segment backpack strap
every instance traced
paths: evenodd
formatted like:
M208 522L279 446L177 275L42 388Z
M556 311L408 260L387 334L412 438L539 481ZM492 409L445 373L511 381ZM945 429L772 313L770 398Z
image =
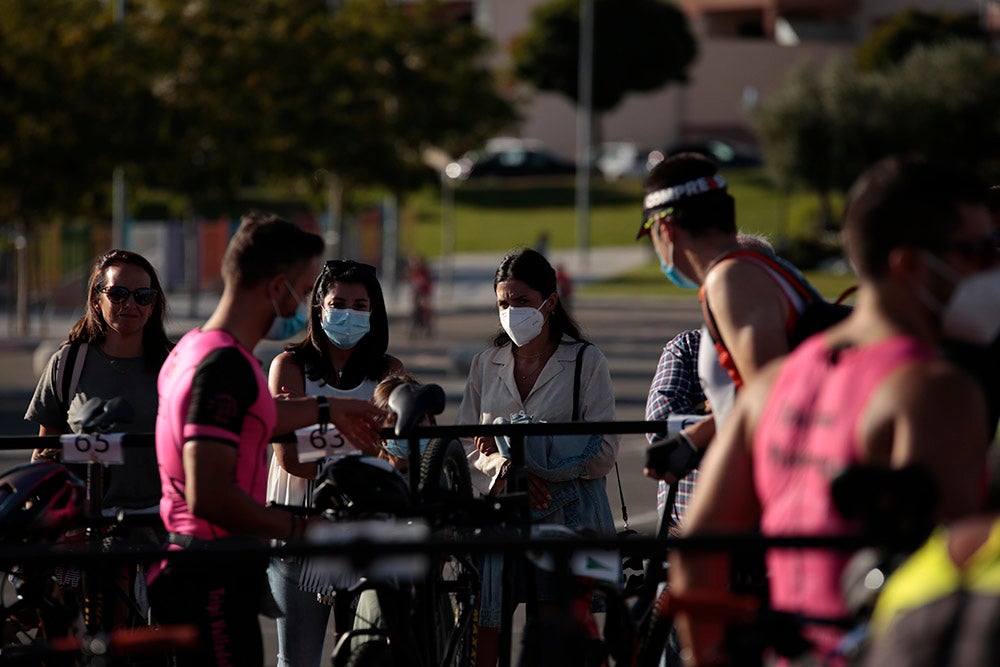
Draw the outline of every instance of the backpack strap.
M805 279L797 270L779 259L754 250L744 249L737 249L724 254L713 261L712 266L731 258L743 259L764 268L775 282L781 282L788 286L801 301L805 305L824 298ZM743 381L722 338L708 302L707 293L702 285L699 293L705 325L711 339L717 350L720 363L733 380L738 391L742 387ZM801 314L793 302L786 328L786 335L791 343L796 321ZM784 295L789 299L789 294L783 290Z
M57 377L55 385L56 397L64 413L68 413L69 405L78 386L88 350L88 343L70 342L62 347L56 366Z

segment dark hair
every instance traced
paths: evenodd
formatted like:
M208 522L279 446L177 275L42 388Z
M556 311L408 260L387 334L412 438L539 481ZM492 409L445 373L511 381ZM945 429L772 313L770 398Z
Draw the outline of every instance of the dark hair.
M524 248L509 252L501 261L493 280L494 292L499 283L512 279L521 281L547 298L553 294L557 294L556 271L542 254L530 248ZM564 334L577 341L583 341L579 326L564 307L561 300L557 300L556 305L549 318L549 329L550 339L558 345ZM501 347L511 342L509 335L501 329L493 339L493 346Z
M685 198L670 205L670 219L693 237L701 236L712 230L731 234L736 232L734 199L724 188ZM668 157L657 164L646 177L644 188L645 194L698 179L716 175L719 170L712 160L698 153L687 152ZM646 217L665 207L654 207L642 212Z
M850 189L845 207L844 228L847 248L858 274L865 277L878 277L886 273L890 251L898 247L912 245L931 250L945 246L950 235L960 226L962 218L957 206L962 203L987 205L987 190L985 184L973 174L960 168L931 163L914 156L891 156L881 160L866 170Z
M318 235L303 230L297 225L270 214L252 212L242 217L240 226L230 241L223 257L222 274L227 284L242 287L250 287L297 268L323 253L324 243Z
M79 343L98 344L104 341L107 334L108 327L99 304L101 291L106 285L105 271L110 267L128 265L135 266L145 271L150 278L150 287L156 291L157 297L153 302L151 312L142 332L143 356L148 370L157 371L162 365L173 345L167 336L164 326L166 315L166 302L160 281L152 264L142 255L128 250L112 249L98 258L92 267L87 289L87 306L83 315L74 325L64 343Z
M384 377L378 384L374 390L370 401L373 406L383 410L387 410L389 397L396 388L404 384L410 384L419 388L420 384L412 375L405 373L397 373Z
M349 388L356 386L366 378L377 381L382 379L388 369L390 357L386 354L389 336L388 319L383 293L374 267L350 260L331 260L326 262L314 283L310 304L309 320L306 339L286 347L295 362L305 369L307 377L314 381L327 377L336 377L327 353L326 336L322 328L323 301L334 284L361 284L366 290L370 304L370 329L353 348L336 386Z

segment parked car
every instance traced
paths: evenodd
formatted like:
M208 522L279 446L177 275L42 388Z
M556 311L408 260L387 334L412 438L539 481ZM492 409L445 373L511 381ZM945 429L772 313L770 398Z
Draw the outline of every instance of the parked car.
M651 151L641 148L636 143L625 141L613 141L603 143L595 149L595 165L605 179L612 181L621 178L644 178L655 163L662 159L662 155L657 151ZM660 155L658 160L654 155Z
M754 167L763 165L763 158L760 152L756 147L749 144L720 139L710 138L697 140L684 140L671 143L664 150L665 156L670 156L685 152L694 152L702 154L712 159L721 167L729 168Z
M576 170L575 164L552 153L543 147L538 141L513 138L496 138L487 143L485 149L467 152L457 162L461 169L460 178L541 176L574 174Z

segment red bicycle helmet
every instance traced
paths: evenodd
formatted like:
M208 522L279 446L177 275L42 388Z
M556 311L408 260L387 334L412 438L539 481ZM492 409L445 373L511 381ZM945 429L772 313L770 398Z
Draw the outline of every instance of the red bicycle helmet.
M62 464L54 462L38 462L19 465L8 470L0 476L0 533L6 538L21 538L29 536L55 535L78 522L84 511L86 495L86 485Z

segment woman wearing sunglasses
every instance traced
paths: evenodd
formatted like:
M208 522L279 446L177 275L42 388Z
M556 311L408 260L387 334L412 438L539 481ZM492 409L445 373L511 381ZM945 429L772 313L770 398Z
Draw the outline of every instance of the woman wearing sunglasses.
M158 402L157 379L160 368L172 346L164 329L166 307L161 286L153 266L144 256L125 250L116 249L107 252L93 265L87 289L87 310L72 328L67 339L51 358L39 381L24 419L39 424L39 435L59 435L80 427L68 424L68 415L92 397L108 398L125 397L134 410L134 419L121 429L137 433L152 433L155 429ZM107 513L119 508L156 510L160 499L160 485L155 452L152 447L125 448L124 465L106 468L103 505ZM60 449L46 449L33 451L32 460L59 458ZM82 368L77 379L74 367Z
M329 260L315 281L310 299L307 335L301 342L290 345L271 362L269 384L273 394L290 396L313 395L370 400L377 385L385 377L405 373L402 362L386 353L389 338L388 319L382 290L373 266L348 260ZM272 592L283 614L277 621L279 667L318 667L322 660L322 651L331 607L318 599L327 582L325 578L312 579L308 566L301 559L285 558L272 561L268 573ZM273 443L274 450L268 478L268 502L305 507L311 507L315 478L322 462L299 462L295 444ZM365 453L377 457L379 447Z

